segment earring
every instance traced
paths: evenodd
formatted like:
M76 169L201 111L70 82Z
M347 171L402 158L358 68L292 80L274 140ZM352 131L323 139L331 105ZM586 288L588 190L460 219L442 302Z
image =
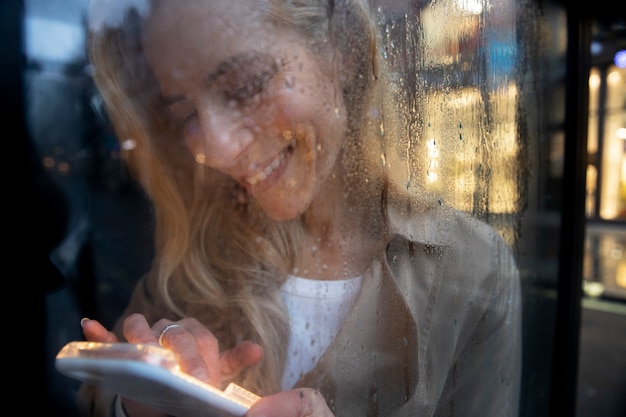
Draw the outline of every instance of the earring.
M206 159L205 155L201 153L197 153L195 156L195 161L199 164L205 164Z

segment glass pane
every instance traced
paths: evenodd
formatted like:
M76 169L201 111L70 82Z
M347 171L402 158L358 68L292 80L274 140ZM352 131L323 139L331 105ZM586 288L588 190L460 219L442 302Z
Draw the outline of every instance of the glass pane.
M67 226L50 257L66 281L47 294L50 403L68 417L75 414L79 382L54 371L54 356L67 342L84 339L79 319L95 319L121 336L119 322L135 288L134 308L146 315L156 342L163 318L195 317L214 333L225 351L248 338L263 347L264 361L233 378L236 383L263 396L297 385L319 389L328 407L338 415L469 415L548 416L562 201L564 138L565 12L552 4L508 0L442 1L376 0L326 1L213 1L209 9L199 0L183 2L98 1L90 16L87 1L26 1L27 112L29 128L44 172L68 203ZM108 413L114 401L104 394L101 411ZM380 37L370 38L370 23ZM148 287L136 287L147 276Z
M622 415L626 410L620 394L625 383L623 356L624 336L622 329L626 316L626 256L623 251L626 246L626 224L623 211L623 169L625 136L622 131L626 125L625 100L624 63L619 58L626 46L623 17L608 13L599 15L592 20L591 43L592 66L589 83L589 89L591 98L589 120L589 150L588 167L587 190L588 196L585 248L584 279L584 296L582 300L581 342L578 369L577 415Z

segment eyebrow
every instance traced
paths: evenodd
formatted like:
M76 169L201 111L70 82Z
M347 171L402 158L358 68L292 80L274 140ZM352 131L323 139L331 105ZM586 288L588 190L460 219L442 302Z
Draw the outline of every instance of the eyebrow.
M235 55L234 55L221 62L217 67L206 76L205 80L208 85L214 84L220 77L238 67L245 65L249 65L261 60L269 56L269 54L263 54L247 52ZM179 101L185 100L187 96L183 94L178 94L180 95L166 96L162 97L164 104L169 107Z
M214 83L223 75L227 73L237 67L241 67L242 65L251 64L255 62L260 60L269 54L263 54L246 52L240 54L234 55L223 61L218 65L214 71L210 72L206 78L206 81L209 85Z

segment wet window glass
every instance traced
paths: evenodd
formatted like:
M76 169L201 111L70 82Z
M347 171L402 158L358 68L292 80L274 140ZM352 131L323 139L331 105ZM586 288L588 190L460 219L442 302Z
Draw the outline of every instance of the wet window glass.
M246 411L302 416L304 404L317 415L358 416L548 416L554 400L553 354L562 264L561 234L569 163L566 156L566 91L567 14L551 2L500 0L380 0L302 1L26 0L24 11L24 115L38 173L59 219L49 233L51 272L46 298L46 374L50 406L65 416L195 415L195 407L233 407L240 416ZM604 171L586 176L603 204L587 196L586 212L606 220L624 217L622 162L605 153ZM114 368L124 355L169 373L158 377L179 388L155 391L154 382L141 383L147 371ZM227 392L226 406L192 398L191 385ZM623 70L614 66L590 72L609 83L624 77ZM619 132L622 112L607 111L607 128ZM623 108L622 90L609 89L608 107ZM590 117L589 154L599 149L591 131L599 122ZM622 151L623 138L609 138L604 145ZM83 366L97 367L72 373L62 366ZM77 341L78 350L63 350L65 363L56 354ZM602 176L604 183L590 182L592 175Z

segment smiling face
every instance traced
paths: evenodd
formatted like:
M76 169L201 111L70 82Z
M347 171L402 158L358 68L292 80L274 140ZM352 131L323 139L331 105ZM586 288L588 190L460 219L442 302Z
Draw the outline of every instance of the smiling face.
M346 114L338 72L338 55L329 47L319 53L314 53L305 37L271 21L267 15L265 1L229 0L188 0L184 1L159 1L143 31L142 41L148 62L156 77L165 101L184 141L197 160L230 176L243 185L255 198L269 216L278 220L293 218L303 213L315 198L335 167L346 130Z

